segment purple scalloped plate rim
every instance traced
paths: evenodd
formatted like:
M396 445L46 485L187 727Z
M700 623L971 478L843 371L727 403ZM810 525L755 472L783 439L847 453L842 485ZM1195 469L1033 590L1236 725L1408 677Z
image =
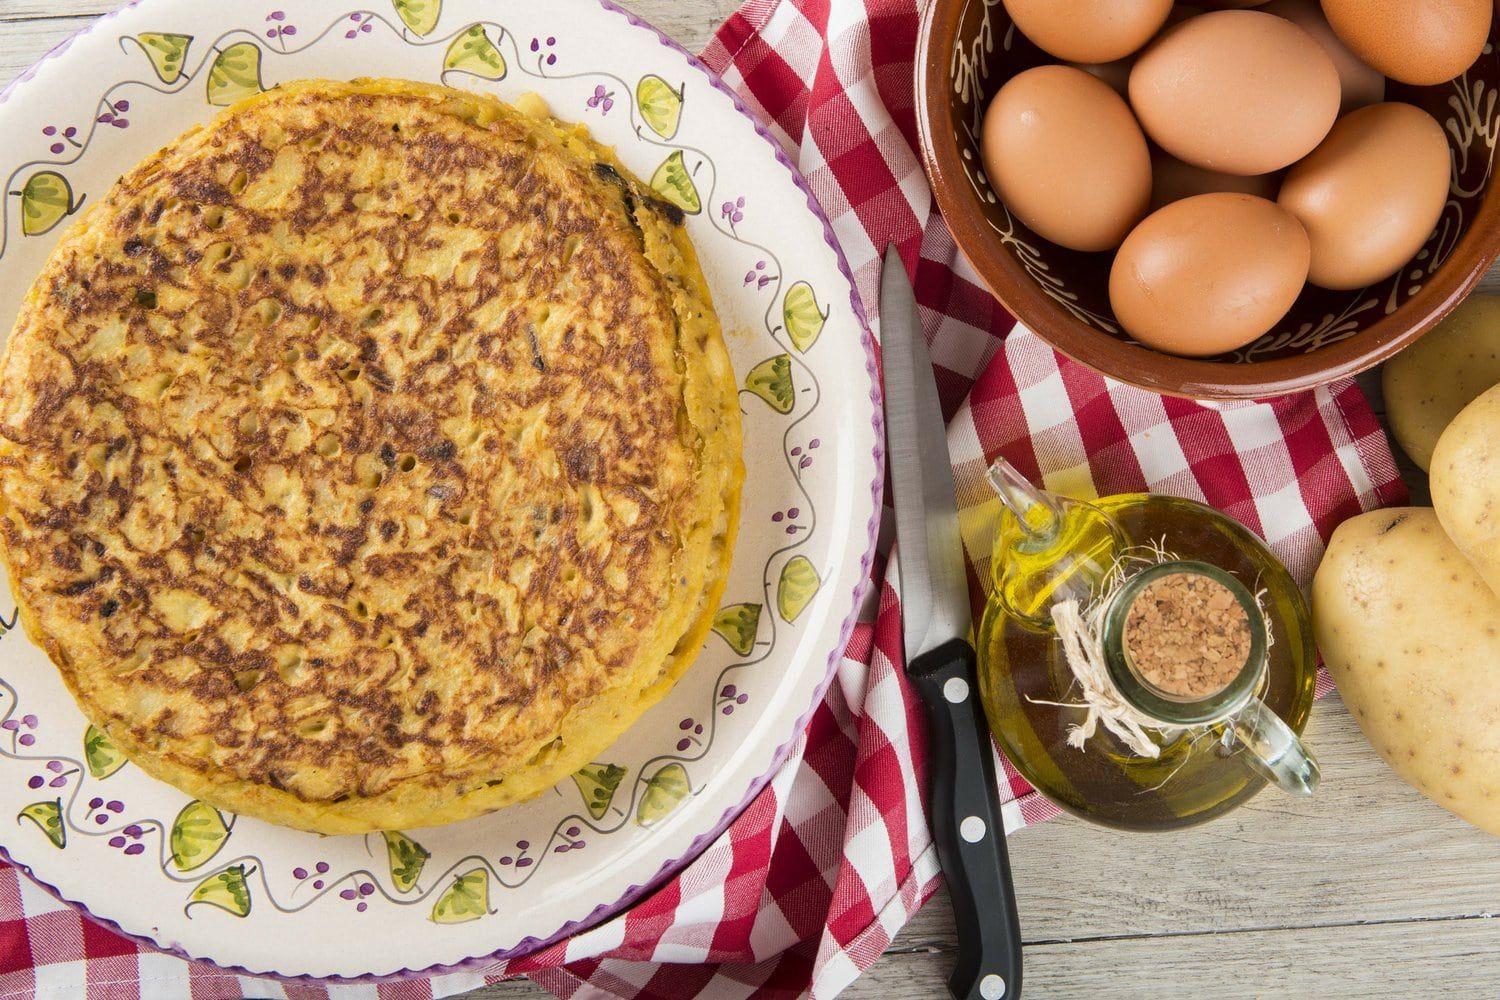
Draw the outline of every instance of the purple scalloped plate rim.
M408 980L478 970L493 963L528 956L590 929L627 910L690 865L738 819L784 766L793 746L802 735L833 680L869 590L881 519L885 461L883 398L876 357L876 343L850 267L830 223L802 173L758 117L710 67L659 28L611 0L595 0L603 10L623 17L631 25L654 33L661 44L679 54L725 96L773 150L776 160L787 170L797 188L806 196L808 209L822 225L826 244L834 251L838 270L849 285L851 307L865 352L873 416L875 477L871 485L872 515L867 527L868 543L860 562L861 572L836 644L810 706L795 722L792 736L774 751L771 768L751 782L743 801L727 809L711 829L693 839L681 855L664 863L653 876L627 889L614 903L601 904L583 918L567 922L546 938L526 937L510 948L456 962L381 974L341 975L282 974L250 969L191 954L174 945L164 945L127 930L109 918L96 915L83 902L69 899L57 888L37 877L29 867L14 860L0 843L0 858L64 903L105 928L143 946L193 962L205 962L231 973L295 983L333 983L365 984ZM40 65L65 53L77 39L143 1L130 0L67 37L0 90L0 104L5 104L20 86L32 79Z

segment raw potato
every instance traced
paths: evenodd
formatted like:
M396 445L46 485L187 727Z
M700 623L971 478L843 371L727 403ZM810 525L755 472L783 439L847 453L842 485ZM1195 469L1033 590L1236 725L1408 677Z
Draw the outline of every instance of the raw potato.
M1410 508L1375 511L1344 522L1336 531L1313 583L1312 600L1317 642L1342 695L1366 737L1397 774L1441 806L1491 834L1500 835L1500 684L1494 683L1500 658L1500 602L1441 529L1433 509Z
M1500 295L1475 295L1460 305L1432 331L1385 366L1382 380L1388 418L1398 443L1415 464L1425 471L1430 469L1433 450L1442 433L1459 412L1483 392L1500 383Z
M1429 470L1432 501L1442 526L1455 545L1495 593L1500 595L1500 385L1485 391L1459 413L1439 437Z

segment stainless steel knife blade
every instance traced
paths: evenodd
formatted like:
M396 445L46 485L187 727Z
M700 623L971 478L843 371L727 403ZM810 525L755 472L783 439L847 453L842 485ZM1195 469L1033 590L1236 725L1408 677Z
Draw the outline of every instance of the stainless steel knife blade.
M889 473L895 507L905 648L908 663L952 638L966 638L972 618L953 476L942 415L926 341L919 324L913 288L894 245L886 250L881 287L880 326L887 423Z

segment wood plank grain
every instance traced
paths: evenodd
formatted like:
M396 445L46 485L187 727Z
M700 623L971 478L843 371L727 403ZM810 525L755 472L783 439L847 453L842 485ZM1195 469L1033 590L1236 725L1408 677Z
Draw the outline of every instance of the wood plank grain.
M0 7L0 23L9 22L31 21L52 18L85 18L94 17L119 7L121 3L112 3L108 0L6 0Z
M1500 923L1483 917L1425 922L1259 930L1232 934L1188 934L1097 942L1050 943L1027 950L1024 989L1027 999L1092 997L1129 1000L1165 997L1282 998L1289 1000L1365 1000L1378 996L1457 997L1493 997L1497 988L1494 956L1500 945ZM949 956L925 951L892 951L844 994L851 1000L878 1000L946 996L941 986L949 971Z
M1188 930L1221 933L1281 926L1412 920L1500 913L1500 842L1452 816L1406 785L1373 753L1340 700L1335 694L1316 705L1307 736L1324 769L1323 785L1313 797L1299 800L1268 789L1241 809L1212 824L1173 833L1142 836L1123 834L1067 817L1017 833L1011 840L1024 940L1034 942L1172 934ZM907 944L946 947L952 943L951 927L924 921L902 940Z
M7 84L54 47L89 23L87 19L49 18L0 25L0 86Z

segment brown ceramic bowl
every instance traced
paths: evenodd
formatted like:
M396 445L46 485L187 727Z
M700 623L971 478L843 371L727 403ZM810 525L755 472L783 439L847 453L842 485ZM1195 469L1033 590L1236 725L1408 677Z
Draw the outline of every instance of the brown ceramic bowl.
M938 205L959 246L994 293L1019 320L1061 352L1111 377L1161 393L1208 399L1260 398L1313 387L1368 369L1416 340L1472 291L1500 250L1500 198L1491 176L1500 124L1500 62L1495 33L1480 60L1460 79L1437 87L1413 87L1390 81L1386 98L1421 106L1446 127L1456 169L1449 200L1436 231L1416 258L1393 277L1359 292L1333 292L1309 286L1273 331L1237 352L1207 359L1178 358L1136 345L1120 332L1109 305L1107 286L1112 254L1079 253L1046 242L1010 215L989 186L982 170L978 132L989 99L1013 74L1053 60L1015 31L1000 0L931 0L923 19L917 53L917 111L922 153Z

